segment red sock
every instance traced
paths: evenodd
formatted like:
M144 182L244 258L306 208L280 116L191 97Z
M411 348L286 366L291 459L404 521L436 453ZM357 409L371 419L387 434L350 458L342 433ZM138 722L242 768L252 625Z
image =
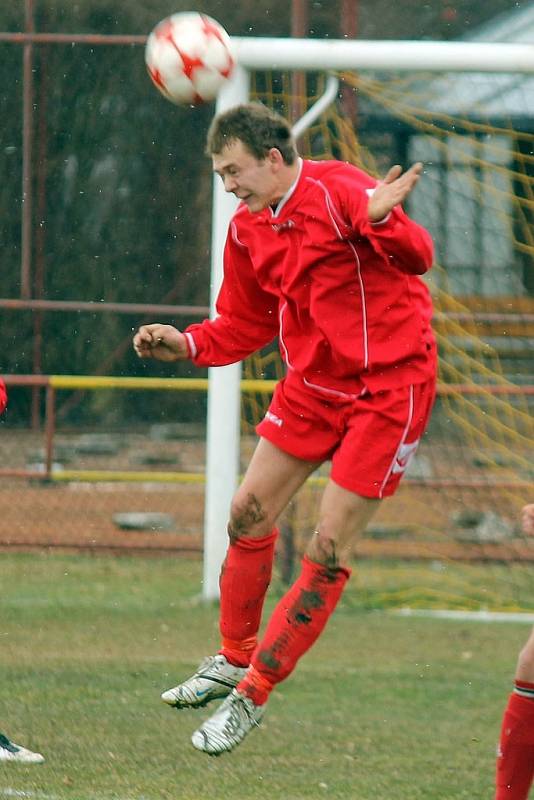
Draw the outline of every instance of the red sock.
M497 760L495 800L526 800L534 775L534 703L531 698L522 696L514 692L510 695L503 719ZM517 681L516 685L519 689L524 688L534 692L534 684Z
M222 568L220 578L220 630L222 639L220 652L235 666L248 666L257 642L257 634L260 624L264 600L271 579L275 545L279 529L275 528L270 534L262 538L242 537L230 544Z
M237 688L259 704L265 703L273 686L282 681L292 672L301 656L309 649L319 636L335 608L350 574L350 570L343 568L331 568L315 563L304 556L302 563L302 571L300 576L275 608L268 625L264 636L252 656L251 667L244 679L239 683Z

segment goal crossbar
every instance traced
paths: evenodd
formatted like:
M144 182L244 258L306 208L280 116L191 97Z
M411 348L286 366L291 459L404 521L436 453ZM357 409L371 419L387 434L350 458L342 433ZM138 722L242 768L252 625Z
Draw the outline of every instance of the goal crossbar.
M237 61L244 69L257 70L295 69L302 70L354 70L435 71L500 73L504 72L525 73L534 73L534 45L519 43L417 41L395 40L326 40L310 39L233 37L237 50Z

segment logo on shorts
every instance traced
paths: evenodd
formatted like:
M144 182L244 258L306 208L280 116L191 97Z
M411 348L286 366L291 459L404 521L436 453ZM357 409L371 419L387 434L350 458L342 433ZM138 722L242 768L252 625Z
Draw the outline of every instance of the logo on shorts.
M265 415L265 419L271 422L281 428L283 424L283 420L270 411L267 411Z
M402 473L406 470L419 444L419 439L409 444L405 443L401 444L395 457L395 460L392 471L393 474Z

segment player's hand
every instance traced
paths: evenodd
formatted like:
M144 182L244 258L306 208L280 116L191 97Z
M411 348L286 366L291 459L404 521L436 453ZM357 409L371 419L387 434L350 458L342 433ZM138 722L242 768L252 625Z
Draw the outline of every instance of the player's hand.
M523 507L521 514L522 528L523 532L527 535L534 536L534 503L532 504L528 504Z
M369 200L368 205L368 214L371 222L378 222L384 219L392 210L395 206L403 202L413 189L417 183L423 170L423 165L420 161L410 167L404 174L400 165L393 166L388 172L383 181L379 182Z
M153 358L161 361L170 362L188 358L188 352L185 335L173 326L159 323L141 326L133 338L133 347L137 355L141 358Z

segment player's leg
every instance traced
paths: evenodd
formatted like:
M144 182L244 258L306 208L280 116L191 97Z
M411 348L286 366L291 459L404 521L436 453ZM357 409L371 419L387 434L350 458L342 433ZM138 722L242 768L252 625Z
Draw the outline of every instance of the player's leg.
M496 782L496 800L526 800L534 777L534 628L519 655L516 671L514 689L509 697L503 717L497 757Z
M42 763L45 759L40 753L34 752L14 743L4 734L0 733L0 762L4 762L33 763Z
M257 637L265 595L271 580L275 544L278 533L276 522L290 500L317 466L317 462L303 461L283 451L265 439L260 439L244 478L232 503L228 532L230 541L220 578L220 607L221 653L232 663L238 666L248 667L251 655L257 645Z
M316 462L302 460L286 453L265 439L260 439L243 480L233 499L228 527L229 545L220 578L220 619L221 647L218 653L205 659L191 678L162 694L163 701L177 708L200 707L212 700L226 696L244 675L257 641L257 637L265 595L271 579L277 530L274 524L291 498L317 466Z
M300 657L310 648L319 636L335 608L350 574L346 561L342 562L337 553L348 551L348 540L363 529L381 501L359 497L329 482L322 499L318 529L303 560L301 574L293 585L276 606L260 644L253 653L251 665L242 679L216 713L193 734L192 742L196 748L213 755L233 749L263 717L268 697L273 687L291 673Z

